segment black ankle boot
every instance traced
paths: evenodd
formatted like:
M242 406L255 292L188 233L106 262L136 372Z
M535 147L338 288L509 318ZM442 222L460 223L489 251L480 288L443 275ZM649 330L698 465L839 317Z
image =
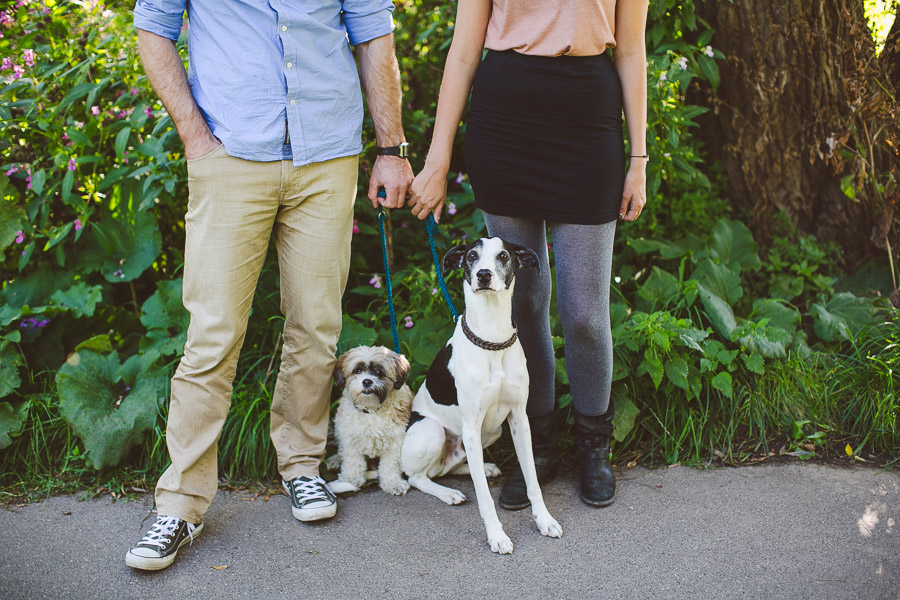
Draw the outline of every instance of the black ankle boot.
M556 476L559 460L557 444L558 432L557 426L558 416L558 410L554 409L550 414L539 417L528 417L531 431L533 454L538 482L542 485L550 481ZM521 469L517 460L515 470L505 481L499 497L500 506L507 510L520 510L530 505L525 482Z
M616 495L616 481L609 461L610 445L610 437L613 431L612 420L614 410L611 398L607 413L597 416L585 416L574 410L580 477L580 497L586 504L597 507L603 507L612 504Z

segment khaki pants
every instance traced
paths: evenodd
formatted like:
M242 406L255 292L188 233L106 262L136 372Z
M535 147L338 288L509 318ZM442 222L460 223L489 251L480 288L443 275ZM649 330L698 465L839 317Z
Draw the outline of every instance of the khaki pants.
M197 524L202 520L218 489L217 444L231 401L232 383L258 279L264 262L270 236L274 232L281 274L281 307L285 317L282 360L271 408L271 437L277 454L279 471L284 479L317 475L327 436L331 378L341 326L341 299L347 279L358 168L356 155L296 168L289 161L257 162L230 157L222 147L188 163L190 197L187 211L183 303L191 315L184 355L172 381L166 436L171 465L156 484L157 513L178 517Z

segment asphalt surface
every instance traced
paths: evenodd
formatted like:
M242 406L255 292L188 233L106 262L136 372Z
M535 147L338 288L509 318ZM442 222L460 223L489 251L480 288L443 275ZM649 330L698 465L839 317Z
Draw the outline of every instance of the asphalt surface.
M541 537L528 512L499 511L503 525L516 546L513 555L500 556L489 552L470 480L460 477L444 479L470 496L465 505L448 506L414 489L404 497L392 497L373 487L340 501L338 515L328 523L302 524L291 518L288 497L220 491L207 516L204 531L191 547L185 545L172 568L154 573L134 571L124 565L124 554L153 521L151 496L135 501L87 500L65 497L0 510L0 598L290 598L305 599L410 598L541 598L760 598L900 600L900 475L896 472L802 464L704 470L676 467L649 471L639 468L620 473L618 501L606 509L592 509L579 501L571 474L545 487L547 507L565 528L561 540Z

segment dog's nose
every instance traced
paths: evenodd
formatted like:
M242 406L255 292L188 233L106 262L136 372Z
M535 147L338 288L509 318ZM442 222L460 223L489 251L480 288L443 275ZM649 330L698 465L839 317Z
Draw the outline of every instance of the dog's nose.
M363 387L365 387L367 388L372 386L373 385L373 381L370 379L364 379L362 382Z
M486 283L490 281L492 277L492 272L488 269L482 269L476 272L476 277L480 283Z

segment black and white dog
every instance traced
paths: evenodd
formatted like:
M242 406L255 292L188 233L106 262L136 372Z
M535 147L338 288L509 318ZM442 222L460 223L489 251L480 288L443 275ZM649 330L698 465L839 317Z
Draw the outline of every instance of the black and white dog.
M451 249L443 259L443 272L463 267L466 308L446 346L438 353L414 399L410 421L402 449L401 463L411 485L450 504L459 504L466 499L462 493L434 482L431 478L447 474L471 474L491 551L503 554L511 553L514 545L501 527L486 478L500 473L494 464L484 464L483 449L500 438L502 422L508 419L518 459L525 478L533 516L542 535L560 538L563 529L546 509L536 476L526 409L529 381L524 353L511 317L514 282L517 269L539 267L535 251L494 238L483 238Z

